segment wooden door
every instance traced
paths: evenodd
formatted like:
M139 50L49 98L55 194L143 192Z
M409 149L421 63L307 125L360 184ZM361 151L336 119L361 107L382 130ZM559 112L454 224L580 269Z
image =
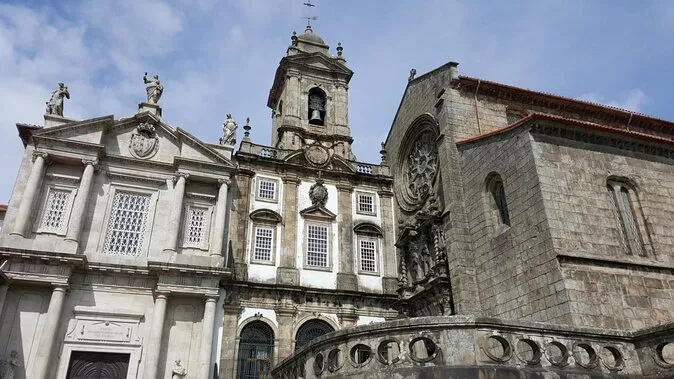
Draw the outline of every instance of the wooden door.
M97 352L72 351L68 370L67 379L126 379L130 356L129 354L125 354Z

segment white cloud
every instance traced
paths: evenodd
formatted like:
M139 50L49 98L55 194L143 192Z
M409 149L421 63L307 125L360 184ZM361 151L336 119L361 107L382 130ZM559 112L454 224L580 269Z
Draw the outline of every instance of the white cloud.
M579 98L577 99L610 106L636 112L640 112L642 106L648 102L648 96L639 88L623 92L612 98L601 95L594 92L585 93L577 97Z

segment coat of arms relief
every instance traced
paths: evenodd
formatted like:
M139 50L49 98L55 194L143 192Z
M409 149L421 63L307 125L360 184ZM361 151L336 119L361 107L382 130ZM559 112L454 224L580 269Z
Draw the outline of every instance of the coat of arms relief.
M132 155L138 158L146 159L152 157L158 151L159 143L159 139L157 135L155 126L149 123L140 123L133 134L132 134L129 145L129 150Z

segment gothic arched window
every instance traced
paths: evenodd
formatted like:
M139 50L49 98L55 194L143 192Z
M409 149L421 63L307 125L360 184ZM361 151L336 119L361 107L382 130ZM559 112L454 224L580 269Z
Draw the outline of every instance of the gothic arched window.
M308 116L310 124L315 125L324 126L325 124L327 97L324 91L319 88L315 87L309 91L308 96Z
M643 240L640 233L637 215L638 211L636 195L634 188L625 182L621 181L609 180L607 183L607 188L613 214L617 224L622 248L629 254L636 254L642 256L646 256L645 252Z
M492 218L495 222L494 225L506 225L510 226L510 219L508 207L504 188L503 181L499 174L493 173L488 176L487 183L487 189L489 194L490 212L492 214Z
M237 379L260 378L271 378L271 371L273 364L274 334L270 326L261 321L254 321L244 327L241 332L238 352Z
M296 351L300 349L314 339L325 334L332 332L334 329L331 325L324 321L316 319L308 321L301 326L297 332L296 337L296 342L295 349Z

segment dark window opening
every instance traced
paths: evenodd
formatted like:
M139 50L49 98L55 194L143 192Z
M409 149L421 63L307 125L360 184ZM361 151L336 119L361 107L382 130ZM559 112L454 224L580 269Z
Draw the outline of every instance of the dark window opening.
M308 114L309 124L321 126L325 126L326 108L326 100L327 98L325 92L319 88L313 88L309 91L308 98Z

